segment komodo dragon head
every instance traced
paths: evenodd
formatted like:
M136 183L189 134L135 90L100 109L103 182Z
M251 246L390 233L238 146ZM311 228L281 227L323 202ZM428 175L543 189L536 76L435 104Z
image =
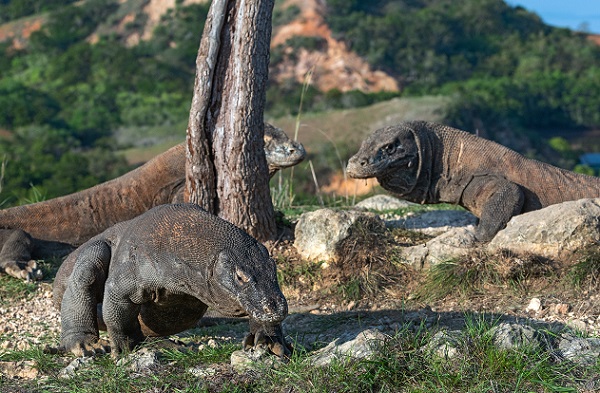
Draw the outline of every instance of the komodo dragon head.
M224 315L237 316L248 314L254 320L270 324L279 323L287 316L288 310L287 302L278 285L275 263L264 246L256 242L256 244L241 248L230 248L222 251L218 254L213 273L215 288L213 288L218 305L214 308ZM228 304L224 308L223 299L235 299L235 304Z
M391 189L398 194L410 194L416 186L420 175L422 165L419 142L416 132L407 122L396 126L387 127L377 130L363 142L358 152L350 158L347 167L347 173L351 178L364 179L376 177L385 189Z
M275 127L268 123L264 123L264 134L265 152L269 170L269 176L271 177L279 170L296 165L302 161L305 157L306 153L303 145L288 138L282 129Z

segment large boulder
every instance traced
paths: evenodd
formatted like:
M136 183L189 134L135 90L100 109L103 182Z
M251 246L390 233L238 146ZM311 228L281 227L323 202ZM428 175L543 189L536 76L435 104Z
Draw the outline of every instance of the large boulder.
M323 261L334 262L338 261L344 256L339 253L340 244L346 239L353 235L366 231L383 231L385 226L382 220L377 216L371 213L352 210L348 211L329 209L321 209L316 211L302 214L296 225L294 246L303 258L310 261Z
M535 254L554 259L558 259L590 244L600 242L600 198L565 202L513 217L509 222L506 228L498 233L487 246L489 251L508 250L516 254Z
M405 248L402 253L402 257L405 262L418 269L428 268L432 266L467 254L473 250L477 245L477 241L471 228L454 228L420 245Z

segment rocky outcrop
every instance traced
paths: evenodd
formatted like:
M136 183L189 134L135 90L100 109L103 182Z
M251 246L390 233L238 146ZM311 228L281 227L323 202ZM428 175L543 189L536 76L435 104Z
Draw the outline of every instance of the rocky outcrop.
M358 211L345 211L329 209L321 209L313 212L303 213L296 225L294 246L303 258L310 261L337 261L343 257L339 252L340 244L348 238L365 230L384 230L384 222L374 214Z
M357 210L337 211L326 209L304 214L300 219L296 228L296 247L302 256L307 260L332 261L337 260L336 251L340 243L352 233L351 227L357 222L376 222L381 219L387 228L401 228L425 233L436 237L422 244L404 248L402 254L404 261L417 268L424 268L465 255L476 249L490 253L508 251L513 255L537 255L553 260L560 260L591 244L600 243L600 199L585 199L558 204L539 210L513 217L506 228L498 233L488 245L477 243L472 226L476 224L476 218L469 212L457 210L444 210L420 212L411 211L416 205L388 196L379 195L363 201L356 205ZM403 209L408 211L399 216ZM366 208L372 213L365 213ZM375 214L374 210L382 213Z
M600 198L595 199L582 199L549 206L546 208L513 217L505 229L501 231L492 239L487 248L490 252L505 249L517 254L529 253L543 256L553 259L558 259L590 244L600 242Z

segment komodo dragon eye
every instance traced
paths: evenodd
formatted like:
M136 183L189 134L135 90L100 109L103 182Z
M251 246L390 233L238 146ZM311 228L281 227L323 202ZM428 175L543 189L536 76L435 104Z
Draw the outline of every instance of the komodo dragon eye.
M393 143L386 144L386 145L382 147L383 152L388 155L389 155L393 154L396 150L399 144L397 142L393 142Z
M235 277L236 281L239 285L243 285L249 282L250 279L249 278L244 272L238 269L236 269L235 273Z

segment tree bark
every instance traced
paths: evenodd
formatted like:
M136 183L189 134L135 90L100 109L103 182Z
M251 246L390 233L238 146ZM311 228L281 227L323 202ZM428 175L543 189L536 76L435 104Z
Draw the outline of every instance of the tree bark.
M196 79L187 135L186 200L195 203L242 228L261 241L272 239L276 233L273 207L269 190L269 179L266 159L264 155L263 118L266 85L268 77L269 47L271 35L271 18L274 0L213 0L198 53Z

